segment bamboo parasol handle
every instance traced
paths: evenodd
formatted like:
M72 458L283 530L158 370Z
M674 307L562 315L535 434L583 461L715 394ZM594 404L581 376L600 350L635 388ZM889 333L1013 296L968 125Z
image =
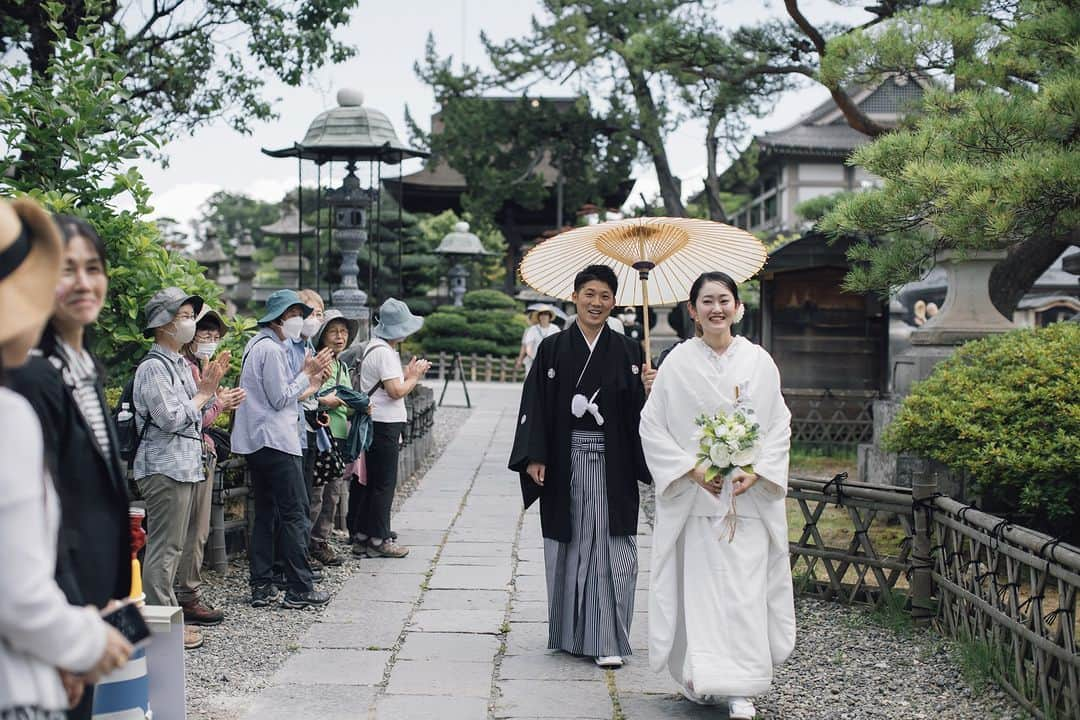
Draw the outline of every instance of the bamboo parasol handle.
M639 261L632 266L639 271L639 277L642 288L645 365L646 370L652 370L651 359L650 326L648 280L650 270L656 266L652 263L647 261Z

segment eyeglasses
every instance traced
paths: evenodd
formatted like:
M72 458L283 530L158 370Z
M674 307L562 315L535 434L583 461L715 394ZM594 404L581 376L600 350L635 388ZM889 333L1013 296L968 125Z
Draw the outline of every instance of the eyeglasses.
M196 315L192 314L179 314L175 316L175 320L194 320Z

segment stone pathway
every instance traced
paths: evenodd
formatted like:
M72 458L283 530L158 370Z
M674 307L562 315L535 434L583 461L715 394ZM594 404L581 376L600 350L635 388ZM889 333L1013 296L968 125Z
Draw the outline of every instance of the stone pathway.
M394 518L394 527L412 551L405 560L364 559L358 572L346 582L323 615L299 641L300 650L290 657L251 706L247 718L265 720L299 718L417 720L435 717L445 720L495 718L665 718L689 703L674 700L672 683L647 671L646 596L650 535L643 519L640 543L642 562L633 631L635 656L618 672L600 670L589 660L547 651L547 615L540 524L536 506L523 514L517 481L505 468L511 447L519 390L513 386L486 386L473 391L475 410L454 440Z
M640 568L632 629L633 657L618 671L601 670L591 661L547 650L546 601L541 533L537 507L522 513L518 481L506 470L519 398L518 386L487 384L471 388L475 408L456 437L394 517L394 527L412 551L405 560L365 559L300 641L299 646L249 707L248 720L417 720L604 719L660 720L694 718L726 719L725 710L697 706L681 698L669 676L650 673L647 662L647 606L651 537L645 518L639 522ZM799 601L800 638L794 655L780 672L769 695L759 699L759 717L809 720L1022 718L998 690L974 691L966 686L940 641L929 635L909 639L864 624L862 611L833 604ZM932 688L926 677L940 679Z

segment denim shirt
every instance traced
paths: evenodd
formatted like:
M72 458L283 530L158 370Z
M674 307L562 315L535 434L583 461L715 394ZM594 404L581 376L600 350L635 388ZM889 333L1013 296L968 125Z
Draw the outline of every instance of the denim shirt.
M203 445L201 435L203 408L196 407L192 400L197 393L196 385L188 363L180 354L155 343L149 352L165 358L165 363L155 359L143 360L136 370L133 387L133 398L137 433L142 433L147 416L150 420L136 452L133 465L134 477L138 479L159 473L179 482L197 482L205 479L202 464Z
M298 397L310 386L309 378L302 372L293 372L290 357L289 340L280 341L273 330L264 327L245 347L243 365L238 385L246 391L246 398L235 411L231 442L233 452L240 454L251 454L262 448L271 448L295 456L302 455L298 430L300 421Z

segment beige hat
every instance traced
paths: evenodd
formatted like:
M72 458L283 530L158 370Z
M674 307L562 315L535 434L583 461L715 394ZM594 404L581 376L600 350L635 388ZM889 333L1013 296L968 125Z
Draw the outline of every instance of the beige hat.
M13 201L0 200L0 345L37 326L43 327L53 312L56 290L60 276L63 248L60 234L49 214L34 201L26 198Z
M220 313L210 307L209 304L204 304L196 319L196 327L208 325L212 323L217 325L220 336L223 337L228 333L228 327Z

